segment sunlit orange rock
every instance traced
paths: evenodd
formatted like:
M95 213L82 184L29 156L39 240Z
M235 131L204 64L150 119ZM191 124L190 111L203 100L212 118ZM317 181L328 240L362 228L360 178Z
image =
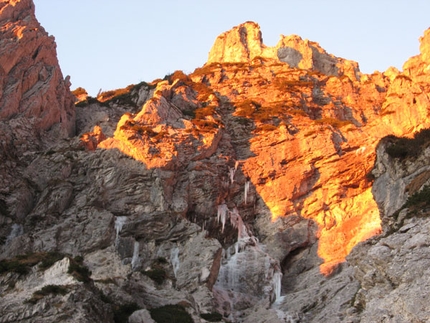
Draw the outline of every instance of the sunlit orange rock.
M35 16L35 8L33 2L29 0L11 1L2 0L0 4L0 22L2 37L0 64L0 78L2 82L0 86L0 120L13 120L19 124L21 119L25 119L24 123L28 125L31 119L31 125L37 133L50 130L53 125L58 124L63 130L63 135L73 135L75 130L75 114L72 96L69 89L70 83L69 78L64 79L59 66L55 50L56 46L54 38L47 33L37 20Z
M209 158L216 150L221 137L219 123L212 115L208 115L198 125L183 117L183 112L178 108L182 103L194 106L196 102L197 92L188 93L184 90L187 86L179 82L170 85L165 82L161 82L157 86L154 96L144 104L140 112L135 115L125 114L119 122L113 138L109 138L100 143L98 147L109 149L116 148L142 162L149 168L176 169L178 165L188 161Z
M78 88L72 91L72 94L76 97L76 101L79 102L81 102L87 100L88 96L89 96L87 91L83 88L82 87L78 87Z
M206 64L221 63L250 63L256 59L261 59L276 62L280 61L287 64L292 68L297 68L317 71L327 75L339 76L346 75L351 79L356 81L359 77L359 68L356 62L336 57L332 54L328 54L318 43L308 40L304 40L299 36L295 35L285 36L281 35L280 39L275 47L269 47L264 45L260 26L254 22L247 22L233 28L217 37L211 50Z
M287 229L287 218L296 217L308 219L319 227L314 236L319 239L318 254L324 261L320 271L329 275L357 243L379 233L381 229L378 208L371 194L372 179L368 176L375 161L375 147L381 138L392 133L398 136L411 135L422 128L429 127L427 93L429 82L426 66L428 55L429 31L421 40L421 54L407 62L403 73L392 68L383 73L361 74L357 63L328 54L316 43L293 36L283 36L276 47L268 48L263 43L258 24L249 22L234 28L218 37L210 53L207 64L187 76L181 74L173 75L169 81L159 83L154 95L136 115L123 115L114 136L98 144L103 148L116 148L152 167L174 169L198 160L206 160L197 167L229 170L237 160L243 176L239 182L227 190L224 179L212 183L219 194L211 203L220 203L230 196L229 207L239 207L241 212L251 212L245 202L238 197L240 187L248 177L264 205L259 204L254 197L254 213L269 249L283 243L275 234Z
M104 141L106 138L100 126L95 126L92 132L83 134L80 139L84 147L89 150L95 150L100 142Z
M254 22L246 22L218 36L209 54L207 64L224 62L225 63L235 63L252 61L255 57L262 57L271 58L275 55L274 51L266 47L263 43L262 36L259 25Z

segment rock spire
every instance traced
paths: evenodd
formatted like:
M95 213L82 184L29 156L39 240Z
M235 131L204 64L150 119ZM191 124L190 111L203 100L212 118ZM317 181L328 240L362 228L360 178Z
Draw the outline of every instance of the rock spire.
M11 1L1 0L0 5L0 22L2 33L0 53L0 138L4 145L13 145L16 149L24 151L39 144L39 140L47 131L56 132L55 137L61 137L73 135L75 130L75 121L74 100L69 89L70 83L69 78L64 79L58 63L54 37L49 35L39 23L35 16L35 6L31 0L17 0ZM20 141L11 142L11 136L19 137Z

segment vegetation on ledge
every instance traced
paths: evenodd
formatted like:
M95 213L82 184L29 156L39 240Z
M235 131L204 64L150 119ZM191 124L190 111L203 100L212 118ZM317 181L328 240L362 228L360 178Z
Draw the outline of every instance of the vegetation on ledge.
M135 303L126 303L126 304L114 306L114 322L117 323L125 323L129 322L128 319L132 313L140 309L140 307Z
M316 120L313 121L317 124L326 124L330 125L335 128L340 128L344 126L352 124L352 122L348 120L341 120L334 118L324 118Z
M401 160L404 160L408 158L416 158L430 143L430 129L424 129L414 135L414 138L397 137L392 135L384 138L388 143L386 150L387 153L390 157Z
M77 256L74 258L69 258L70 260L70 264L68 269L68 273L72 275L73 277L79 281L83 282L87 282L92 281L90 277L92 273L91 272L88 268L88 267L83 264L83 259L81 256Z
M11 259L5 259L0 261L0 275L5 273L12 272L22 275L28 274L30 272L31 268L38 264L40 270L45 270L52 266L56 262L64 258L64 254L59 253L55 252L49 252L47 253L32 253L21 255L16 256Z
M193 323L192 317L190 315L183 306L177 305L168 305L157 308L150 309L150 314L153 320L157 323Z
M65 286L55 285L46 285L41 289L33 293L32 297L28 300L27 301L28 303L35 304L41 299L48 295L65 295L69 292Z
M163 285L162 284L165 280L167 277L166 271L162 268L157 267L157 268L152 269L143 271L141 271L141 273L147 276L159 285Z
M222 321L223 317L220 313L215 312L213 313L207 313L199 315L202 317L200 318L202 318L209 322L218 322Z

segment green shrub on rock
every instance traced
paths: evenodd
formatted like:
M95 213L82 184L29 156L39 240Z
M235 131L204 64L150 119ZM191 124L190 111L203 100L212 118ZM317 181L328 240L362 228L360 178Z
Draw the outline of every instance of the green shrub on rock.
M37 303L37 301L38 301L44 297L51 294L54 295L63 295L67 294L68 291L66 287L58 285L46 285L41 289L33 293L33 296L26 302L33 304Z
M199 315L202 317L200 318L202 318L209 322L218 322L222 321L223 316L219 313L215 312L213 313L207 313Z
M122 305L116 306L114 308L114 322L117 323L127 323L129 318L132 313L140 309L140 307L135 303L127 303Z
M191 315L187 312L183 306L177 305L168 305L157 308L150 309L150 314L153 320L157 323L193 323Z

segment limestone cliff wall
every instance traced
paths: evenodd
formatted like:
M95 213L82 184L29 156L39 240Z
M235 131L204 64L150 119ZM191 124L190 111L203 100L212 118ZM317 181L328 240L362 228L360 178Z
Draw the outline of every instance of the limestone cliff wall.
M407 62L403 72L392 69L370 75L360 74L357 63L330 55L316 43L293 36L282 36L276 48L265 47L258 24L249 21L217 37L207 64L188 75L178 71L162 80L136 85L94 98L87 97L77 105L77 136L65 141L51 140L54 134L72 135L74 118L67 80L63 80L55 56L55 43L35 21L32 1L1 1L0 16L6 37L0 61L2 80L0 123L6 163L0 165L5 186L0 188L0 254L1 322L57 321L61 320L113 322L120 311L130 310L130 322L151 321L151 311L173 304L196 322L205 322L208 314L217 316L220 321L259 323L266 319L272 322L369 322L376 317L404 317L405 321L421 320L427 313L420 301L410 301L409 283L413 292L426 283L426 221L403 213L398 218L392 218L410 195L428 182L427 153L403 164L384 154L388 143L379 141L387 135L410 136L428 126L428 77L426 68L428 31L421 40L421 53ZM422 261L417 271L410 260ZM377 308L380 299L384 298L382 309ZM420 295L428 297L425 288Z
M31 145L37 144L37 137L57 126L61 137L74 135L75 127L74 99L69 90L70 82L64 79L58 63L54 38L48 34L35 18L35 10L33 2L28 0L20 1L1 1L0 22L2 30L0 56L0 112L2 141L3 145L9 145L21 151L27 151L32 149ZM20 139L12 142L13 134Z
M49 35L39 23L35 16L35 8L33 2L29 0L21 1L0 1L0 23L1 27L0 46L0 180L0 202L3 206L0 211L2 217L7 215L14 219L24 217L33 205L33 190L23 183L19 167L26 164L25 156L35 151L42 150L55 144L60 139L75 135L75 114L74 99L69 89L70 83L69 79L64 79L58 63L54 37Z

